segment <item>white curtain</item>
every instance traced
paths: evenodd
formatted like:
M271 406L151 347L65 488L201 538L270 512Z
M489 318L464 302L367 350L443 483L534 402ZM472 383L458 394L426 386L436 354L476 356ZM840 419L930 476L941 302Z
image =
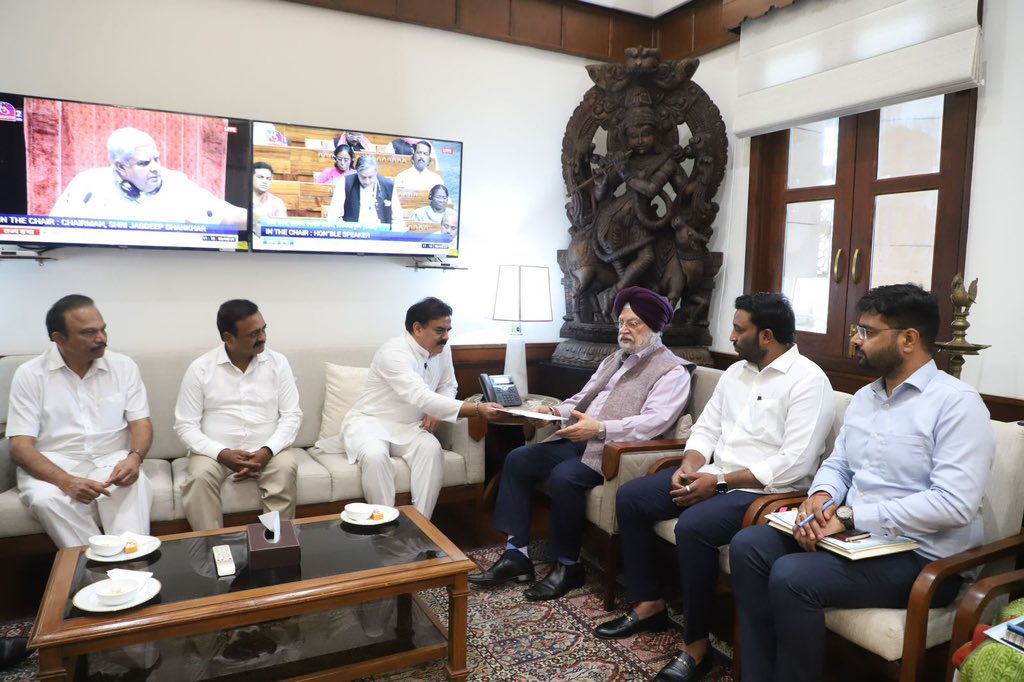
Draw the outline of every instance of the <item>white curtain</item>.
M743 23L741 31L738 106L733 132L741 137L763 134L809 122L876 109L889 104L966 89L981 84L981 29L978 23L978 0L807 0Z

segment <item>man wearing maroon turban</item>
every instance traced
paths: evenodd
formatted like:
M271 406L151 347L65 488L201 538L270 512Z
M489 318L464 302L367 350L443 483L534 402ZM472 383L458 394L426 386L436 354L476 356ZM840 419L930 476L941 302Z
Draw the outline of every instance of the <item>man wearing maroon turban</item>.
M554 408L538 407L537 411L567 418L569 423L543 442L514 449L506 458L493 520L493 527L508 534L507 550L492 567L469 575L472 584L489 586L511 581L526 582L535 580L534 566L528 555L531 493L538 483L549 478L552 502L549 543L556 562L547 577L524 592L528 600L552 600L585 583L584 567L578 560L585 519L586 492L602 482L601 457L605 442L656 439L671 430L689 401L692 364L677 357L661 343L661 332L673 317L673 306L657 293L640 287L629 287L619 292L612 307L618 321L618 351L606 358L580 392Z

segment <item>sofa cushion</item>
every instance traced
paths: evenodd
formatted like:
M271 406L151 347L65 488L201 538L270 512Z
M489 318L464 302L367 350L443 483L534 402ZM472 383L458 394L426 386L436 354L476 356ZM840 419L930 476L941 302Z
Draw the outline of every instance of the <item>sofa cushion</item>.
M369 367L351 367L329 363L325 363L326 388L318 440L338 435L343 421L349 410L362 393L369 370Z
M0 493L0 518L4 519L0 526L0 537L11 537L41 533L45 533L44 529L34 517L26 506L20 502L18 488L14 487Z
M149 479L152 487L153 499L151 510L151 522L160 521L167 521L175 519L174 496L172 477L171 462L163 459L147 459L143 462L142 469Z
M903 609L863 608L850 609L826 608L825 613L826 626L829 630L888 661L895 661L902 657L907 610ZM960 594L948 607L929 609L926 642L927 649L948 641L951 636L956 607L967 587L963 587Z
M675 439L688 440L693 427L693 417L689 414L683 414L678 419L672 431L668 436L668 438Z

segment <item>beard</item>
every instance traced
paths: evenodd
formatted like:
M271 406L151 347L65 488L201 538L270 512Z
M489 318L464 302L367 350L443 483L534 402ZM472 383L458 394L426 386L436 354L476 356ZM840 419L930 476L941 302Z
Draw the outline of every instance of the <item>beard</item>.
M886 376L892 373L901 367L903 361L894 343L887 348L871 354L865 353L862 349L858 349L856 353L858 366L862 368L873 372L880 376Z
M748 361L759 365L768 351L761 348L755 343L749 344L738 342L733 344L738 356L742 360Z

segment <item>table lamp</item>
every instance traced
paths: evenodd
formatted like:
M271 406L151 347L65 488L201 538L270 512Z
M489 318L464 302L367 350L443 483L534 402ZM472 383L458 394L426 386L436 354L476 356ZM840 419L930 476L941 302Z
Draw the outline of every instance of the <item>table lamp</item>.
M549 268L542 266L516 265L500 265L499 269L492 320L514 321L507 344L504 374L511 376L521 396L525 397L528 392L526 353L521 323L525 321L552 321L552 312L550 294Z

